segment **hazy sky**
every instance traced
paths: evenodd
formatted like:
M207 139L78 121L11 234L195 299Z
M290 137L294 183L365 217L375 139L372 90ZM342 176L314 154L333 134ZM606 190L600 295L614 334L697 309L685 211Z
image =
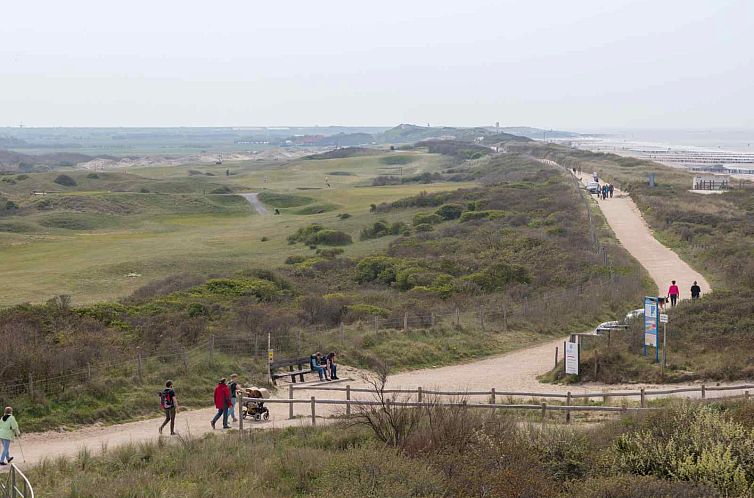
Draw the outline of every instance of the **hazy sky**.
M613 127L754 128L754 0L494 0L383 0L376 2L325 0L256 1L132 0L125 2L69 0L3 1L0 34L0 125L59 126L286 125L392 125L401 122L459 125L525 125L571 129Z

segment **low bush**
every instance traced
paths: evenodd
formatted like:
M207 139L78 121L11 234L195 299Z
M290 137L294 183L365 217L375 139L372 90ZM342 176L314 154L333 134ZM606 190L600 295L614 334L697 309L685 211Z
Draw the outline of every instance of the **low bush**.
M63 186L70 187L77 186L77 182L70 176L65 174L59 174L53 181L57 184Z
M460 218L465 209L461 206L456 204L445 204L434 212L444 220L452 220Z
M505 212L498 210L483 210L481 211L468 211L463 213L460 217L460 222L466 222L475 220L490 219L494 219L499 218L505 215Z
M430 213L417 213L413 218L413 224L414 226L422 224L426 224L433 225L441 223L443 220L438 214Z

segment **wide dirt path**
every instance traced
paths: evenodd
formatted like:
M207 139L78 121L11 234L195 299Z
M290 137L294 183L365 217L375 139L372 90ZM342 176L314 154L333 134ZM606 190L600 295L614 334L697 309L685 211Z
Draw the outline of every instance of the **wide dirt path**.
M258 214L262 215L269 214L267 209L258 198L259 194L257 193L242 193L237 195L239 195L248 201L254 208Z
M493 386L499 391L522 391L544 393L548 392L622 390L629 386L604 386L597 384L573 386L542 385L535 378L553 367L555 346L562 346L563 339L557 339L529 348L466 364L405 372L393 376L388 380L391 387L414 388L420 386L426 389L441 387L450 390L488 390ZM692 281L697 280L705 293L711 289L704 277L691 268L669 249L656 241L632 200L618 190L613 198L597 203L621 243L647 270L663 293L672 279L678 280L683 297L688 297ZM44 433L27 435L21 440L27 464L36 463L45 457L72 456L84 448L96 453L104 447L113 447L124 443L150 441L158 439L157 428L162 419L152 419L107 427L94 427L67 433ZM214 413L212 409L181 412L178 416L177 430L183 435L198 436L212 431L208 422ZM260 428L283 427L308 423L306 418L287 420L287 405L268 404L273 414L269 422L255 425ZM342 393L324 393L320 391L297 392L297 399L312 396L342 399ZM254 194L243 194L253 205L266 211ZM18 443L13 443L12 452L19 462L21 456ZM308 405L297 405L296 414L307 414ZM363 385L363 381L354 380L351 385ZM631 390L639 389L640 385L632 385ZM327 411L318 407L318 413ZM286 396L282 390L279 396Z

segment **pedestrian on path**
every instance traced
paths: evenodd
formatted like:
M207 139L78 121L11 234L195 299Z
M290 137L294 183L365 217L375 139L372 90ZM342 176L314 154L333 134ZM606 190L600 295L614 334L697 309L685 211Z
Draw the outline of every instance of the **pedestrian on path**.
M216 409L218 410L211 422L212 429L215 429L215 425L218 419L222 416L223 418L223 429L229 429L228 420L228 412L231 405L230 391L227 382L227 378L221 378L218 383L214 391L214 400Z
M675 280L673 280L670 287L669 286L668 295L672 307L676 306L680 292Z
M9 451L11 442L17 437L21 435L18 424L12 413L13 412L12 407L7 407L4 409L4 413L0 421L0 441L2 444L2 453L0 456L0 465L6 465L11 463L14 457L10 456Z
M237 397L236 397L239 386L237 380L237 374L231 374L231 381L229 387L231 399L230 415L231 415L233 422L237 422L237 418L235 412L237 401Z
M701 289L696 280L695 282L694 280L693 284L690 289L691 295L692 300L698 300L701 294Z
M609 197L612 198L613 196L614 191L614 187L613 184L609 184Z
M173 388L173 382L169 379L165 384L165 388L160 393L160 405L165 414L165 420L159 428L159 433L162 434L164 427L170 422L170 435L176 435L175 430L175 421L177 406L176 394Z

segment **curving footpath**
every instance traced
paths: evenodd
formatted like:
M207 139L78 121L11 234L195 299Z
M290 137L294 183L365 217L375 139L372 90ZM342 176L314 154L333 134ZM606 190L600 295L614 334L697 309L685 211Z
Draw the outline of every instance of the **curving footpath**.
M554 362L554 348L562 345L563 339L558 339L532 347L471 363L438 368L417 370L393 375L389 380L390 387L414 388L419 386L428 389L440 387L447 390L489 390L492 386L500 390L538 392L595 391L606 390L617 391L627 389L636 390L644 385L621 386L592 384L577 386L542 385L536 380L537 376L549 370ZM710 290L708 282L673 252L655 239L636 206L629 196L617 191L614 198L597 202L606 219L619 241L645 268L661 290L666 289L672 279L677 280L685 298L693 280L697 280L704 293ZM18 463L28 465L41 461L44 457L74 456L83 448L98 454L102 449L132 442L154 441L158 438L157 429L163 418L156 418L106 427L93 427L66 433L42 433L27 435L13 445L12 450ZM177 419L177 432L187 436L198 436L213 430L208 426L215 409L204 409L179 412ZM270 404L271 421L254 425L259 428L278 428L308 424L306 418L287 420L287 405ZM324 398L343 398L318 392L300 392L297 397L317 396ZM299 406L296 412L304 415L304 409ZM180 383L177 387L180 402ZM364 382L350 382L355 386Z

